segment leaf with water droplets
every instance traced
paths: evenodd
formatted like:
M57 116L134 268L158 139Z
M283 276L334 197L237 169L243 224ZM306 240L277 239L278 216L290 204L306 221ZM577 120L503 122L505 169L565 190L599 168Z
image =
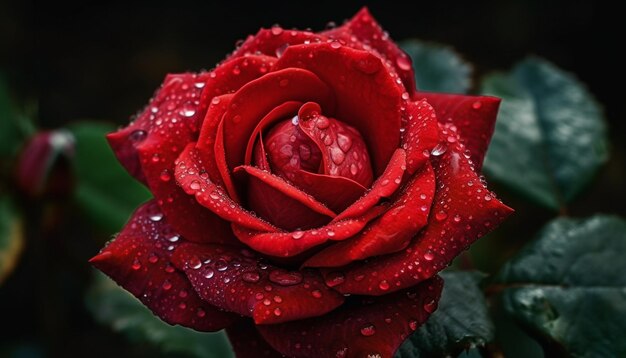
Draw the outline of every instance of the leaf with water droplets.
M503 298L505 310L535 336L552 343L545 346L578 357L626 357L626 281L626 261L623 256L626 251L626 220L613 216L598 215L587 219L559 218L548 224L538 235L537 239L529 244L507 263L493 281L504 287Z
M18 215L8 196L5 196L0 199L0 284L8 276L16 265L23 248L23 229L21 220Z
M541 59L529 58L516 65L510 73L490 75L483 82L481 91L504 98L495 131L485 164L485 172L492 178L503 183L541 205L557 210L571 201L591 180L599 166L608 160L606 127L601 109L587 89L572 75Z
M78 122L69 128L76 140L76 151L74 163L77 185L74 198L85 214L106 233L116 232L121 228L135 208L150 197L149 193L144 186L136 181L120 166L105 139L105 134L109 133L115 129L115 125L93 122Z
M401 43L400 45L408 54L412 59L417 87L421 90L426 91L453 93L466 93L471 85L471 75L472 69L470 65L466 62L451 48L443 45L425 42L417 40L409 40Z
M100 324L110 326L112 330L123 333L137 343L147 343L158 347L166 354L182 354L190 357L205 358L228 358L233 356L228 340L222 331L215 333L198 332L181 326L171 326L161 321L132 296L103 275L99 274L94 276L94 281L86 296L86 305Z
M425 324L414 333L400 348L396 354L395 358L406 358L456 356L462 351L475 346L481 346L491 341L494 336L494 328L488 313L487 305L479 284L484 275L477 272L448 271L442 273L445 284L437 309Z

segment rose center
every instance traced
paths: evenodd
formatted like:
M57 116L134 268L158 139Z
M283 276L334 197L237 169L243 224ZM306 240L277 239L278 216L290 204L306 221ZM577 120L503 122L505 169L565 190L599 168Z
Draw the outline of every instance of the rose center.
M364 140L356 129L336 119L327 117L320 114L318 105L307 103L302 107L297 115L290 119L283 120L271 128L266 134L263 142L267 155L268 161L273 173L301 187L299 172L303 171L318 174L351 179L365 187L369 187L373 179L372 169L368 152Z

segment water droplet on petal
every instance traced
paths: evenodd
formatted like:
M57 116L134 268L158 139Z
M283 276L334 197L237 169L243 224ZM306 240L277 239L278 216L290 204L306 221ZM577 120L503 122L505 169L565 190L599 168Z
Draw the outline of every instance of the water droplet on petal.
M441 143L439 143L432 149L431 154L434 156L439 156L443 154L447 151L447 147L445 144Z
M442 221L446 219L447 217L447 213L443 211L438 211L435 215L435 219L439 221Z
M214 275L214 270L210 268L207 268L204 274L204 277L208 279L212 278Z
M330 126L330 122L327 118L323 116L319 116L318 118L317 116L316 124L317 128L321 129L325 129L329 127Z
M220 259L216 261L215 266L218 271L222 272L227 270L228 268L228 264L225 260L221 259Z
M190 189L195 190L199 190L201 187L200 183L196 180L194 180L189 184Z
M379 288L384 291L388 290L389 288L389 283L385 280L381 280L379 284Z
M401 96L403 100L408 100L410 97L409 93L407 92L403 92Z
M427 298L424 303L423 307L426 312L431 313L435 311L437 307L437 304L434 299L430 298Z
M137 143L143 141L147 136L147 132L143 130L134 130L129 136L129 138L132 142Z
M198 308L197 312L197 316L200 318L202 318L206 316L206 312L203 309L199 308Z
M202 266L202 262L200 260L197 256L193 256L189 261L187 265L193 269L198 269Z
M296 272L287 272L280 270L275 270L270 272L269 277L270 281L283 286L289 286L296 285L302 282L303 277L300 273Z
M400 68L402 70L407 71L411 70L412 64L410 58L409 58L406 56L398 56L397 60L396 58L396 63L399 69Z
M333 41L330 43L330 47L334 49L338 49L342 46L340 42L336 41Z
M139 270L141 268L141 264L138 259L135 259L133 262L132 266L130 267L134 270Z
M345 280L345 275L341 272L339 272L335 271L337 272L332 272L327 275L325 281L326 285L330 287L334 287L339 285L343 283Z
M360 333L364 336L368 337L373 335L376 333L376 329L374 325L370 324L361 328Z
M322 292L319 290L313 290L311 293L314 298L321 298L322 296Z
M277 317L282 315L282 310L278 307L276 307L273 312L276 317L277 315Z
M168 182L171 180L171 176L170 172L166 169L162 171L160 175L160 180L164 182Z
M163 214L159 212L158 212L150 215L149 218L152 221L157 222L163 219Z
M473 103L472 106L473 109L480 109L482 105L483 104L479 101L477 101Z
M434 255L432 251L426 251L428 252L424 253L424 259L428 261L432 261L434 259Z
M259 281L260 280L260 276L259 273L255 272L245 272L242 276L243 281L250 283L255 283Z
M303 237L304 233L303 231L296 231L292 233L292 238L296 240L297 240Z
M418 327L418 322L415 320L410 320L409 322L409 326L412 331L415 331Z
M165 280L162 285L162 287L164 290L168 290L172 288L172 285L170 281L169 280Z
M158 262L159 259L157 255L153 253L152 253L148 256L148 260L149 262L154 264L154 263Z
M216 105L220 103L220 98L218 97L214 97L211 102L214 105Z
M271 29L271 33L276 36L281 35L283 32L283 28L277 25L273 25Z

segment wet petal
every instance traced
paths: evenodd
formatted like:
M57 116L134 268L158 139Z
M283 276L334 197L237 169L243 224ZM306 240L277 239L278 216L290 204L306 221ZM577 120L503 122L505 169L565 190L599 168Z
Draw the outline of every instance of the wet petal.
M247 54L261 53L270 56L281 57L288 46L319 41L326 37L309 31L289 30L283 29L277 26L275 26L270 29L260 29L256 35L249 36L243 44L238 49L234 51L231 57L238 57Z
M404 291L380 297L355 297L350 302L320 318L296 321L282 324L257 326L257 329L270 345L280 352L291 357L391 357L405 339L423 323L435 309L444 283L438 276Z
M427 162L431 152L439 141L439 133L436 113L431 106L425 101L412 102L408 100L406 114L406 128L403 134L402 141L402 147L406 150L407 158L407 172L411 174L420 168L423 164Z
M297 271L289 271L277 268L259 261L250 251L233 249L212 245L200 245L188 243L179 246L176 250L173 259L176 266L184 271L199 295L206 301L220 308L246 316L253 317L256 324L271 324L285 322L322 315L334 309L343 302L343 296L328 288L324 283L320 275L311 270Z
M365 141L369 150L375 175L380 176L400 142L402 92L381 60L369 52L357 50L344 46L338 47L331 43L317 43L315 44L290 46L276 64L276 68L301 67L313 72L333 90L336 98L337 110L333 111L322 105L324 115L334 118L356 128Z
M229 222L235 222L246 227L258 230L269 231L277 231L279 230L267 222L257 217L233 201L225 192L223 188L217 185L210 180L207 173L203 172L203 168L196 148L194 143L190 143L182 152L176 163L176 180L182 189L186 194L195 196L195 200L205 208L207 208L221 218ZM214 228L209 228L207 232L213 232ZM198 220L195 216L193 219Z
M335 221L323 227L306 230L298 230L288 233L266 232L261 232L247 229L239 225L233 225L233 231L240 241L244 243L256 251L268 255L278 257L292 257L329 241L339 241L348 239L355 235L363 229L367 223L385 211L386 207L378 206L371 209L364 215L357 218Z
M186 276L174 267L170 260L173 251L184 240L167 224L167 219L155 202L151 201L141 206L133 215L121 233L90 261L96 267L105 273L136 297L158 316L169 324L178 324L201 331L216 331L228 326L237 319L236 315L224 312L205 302L196 294Z
M339 221L348 218L353 218L362 215L373 207L378 204L381 199L391 197L401 185L404 173L406 169L406 155L404 149L396 149L384 172L373 184L370 190L363 196L338 215L334 221Z
M466 150L459 141L447 144L431 157L437 183L435 196L426 228L418 235L404 251L386 256L367 262L359 262L345 268L346 281L334 288L343 293L378 295L411 286L431 277L449 265L452 260L472 243L498 226L512 211L489 191L476 173L466 157L462 153ZM448 135L455 134L448 128L440 125L440 141L445 141ZM382 280L388 284L381 285Z
M328 31L322 33L329 37L345 41L346 45L359 49L366 49L373 52L388 62L395 69L408 93L411 94L415 92L415 82L411 59L406 53L399 48L373 17L365 6L351 19L343 25L335 29Z
M311 195L335 212L341 212L354 202L365 193L367 189L362 185L351 179L339 176L333 176L308 172L300 170L296 175L294 180L297 185Z
M435 176L431 165L427 164L404 187L389 209L381 216L369 224L365 230L354 238L336 244L325 249L308 260L304 265L310 267L338 267L346 265L354 261L395 252L403 249L409 244L411 239L426 225L435 191Z
M478 172L480 172L486 151L495 127L495 123L500 102L500 98L485 96L472 96L436 93L420 92L415 95L416 98L424 98L432 105L436 112L438 121L444 124L453 124L457 129L461 141L469 152L470 158L474 164Z
M310 100L319 103L326 108L333 109L333 98L330 89L314 74L306 70L293 68L289 68L270 73L256 80L250 82L237 91L232 99L230 107L223 117L224 127L224 147L228 168L232 169L244 163L247 143L258 123L264 116L278 106L289 101L296 101L305 102Z
M248 190L247 194L249 207L259 215L275 225L286 230L293 230L297 228L309 228L323 225L336 216L334 212L311 196L279 177L268 172L252 166L240 166L235 169L235 173L246 186Z

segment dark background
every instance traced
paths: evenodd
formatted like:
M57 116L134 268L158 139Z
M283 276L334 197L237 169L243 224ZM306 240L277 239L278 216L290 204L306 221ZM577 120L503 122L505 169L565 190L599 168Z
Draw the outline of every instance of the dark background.
M108 120L122 125L144 105L168 72L196 71L211 68L233 50L236 41L276 22L284 27L323 29L330 20L340 24L364 4L350 1L261 1L245 4L234 1L154 1L144 4L80 3L71 5L35 3L26 1L0 2L0 69L19 102L38 102L38 124L44 128L56 128L78 119ZM604 106L612 144L612 160L601 172L595 185L570 209L573 216L587 216L597 212L626 214L626 200L624 70L624 60L616 51L624 45L623 23L615 6L595 1L495 0L454 2L448 1L368 2L371 12L395 40L418 38L451 45L468 61L474 65L476 78L493 70L506 70L527 54L536 54L577 75ZM4 329L13 329L2 341L34 343L35 351L50 346L70 356L86 354L132 356L140 353L121 337L94 323L83 307L82 297L67 293L81 290L88 277L85 263L70 269L80 270L79 277L57 278L52 287L46 286L44 273L18 269L2 288L0 314ZM549 212L531 206L503 192L504 200L517 209L517 214L503 228L502 233L514 232L519 227L538 227L553 215ZM42 327L38 315L59 308L47 322L58 322L50 327ZM87 257L96 253L99 245L91 243L76 249ZM25 263L36 261L41 253L26 251ZM487 239L482 245L494 250L499 244ZM57 234L59 240L72 235L70 231ZM72 255L59 251L59 261ZM54 296L49 290L66 292ZM524 238L513 238L521 244ZM142 355L151 351L142 348ZM41 298L48 293L54 297Z

